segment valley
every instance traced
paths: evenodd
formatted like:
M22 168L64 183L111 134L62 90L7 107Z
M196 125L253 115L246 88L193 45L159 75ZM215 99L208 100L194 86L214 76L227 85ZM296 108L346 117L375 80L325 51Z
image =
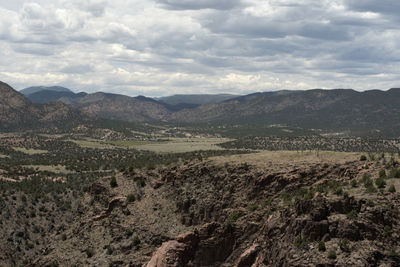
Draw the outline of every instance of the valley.
M314 128L304 124L276 123L275 119L266 121L199 121L195 123L170 117L206 109L215 114L216 105L229 106L232 113L232 105L265 96L241 96L235 99L172 111L163 105L163 112L142 109L148 101L153 108L161 104L156 101L142 98L130 100L120 96L96 95L100 102L92 101L87 110L69 104L35 103L4 85L10 98L0 103L8 113L2 117L0 143L0 266L238 266L396 266L400 260L399 242L400 238L400 140L393 133L397 134L397 118L393 117L387 132L352 128ZM114 109L113 105L127 101L132 105L142 101L139 114L133 108L126 114L122 108ZM49 109L47 105L61 105L66 113L59 114L60 110ZM285 92L271 97L285 97L293 93ZM33 120L34 124L25 125L25 119ZM127 117L135 118L128 121L118 120Z

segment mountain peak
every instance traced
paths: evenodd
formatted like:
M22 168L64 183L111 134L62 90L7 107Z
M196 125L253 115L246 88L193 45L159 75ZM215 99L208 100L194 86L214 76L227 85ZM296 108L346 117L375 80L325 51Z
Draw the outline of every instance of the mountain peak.
M29 95L42 91L46 91L63 92L68 92L72 93L73 92L69 89L64 87L58 86L49 86L51 87L43 86L32 86L34 87L29 87L21 90L20 92L25 95Z

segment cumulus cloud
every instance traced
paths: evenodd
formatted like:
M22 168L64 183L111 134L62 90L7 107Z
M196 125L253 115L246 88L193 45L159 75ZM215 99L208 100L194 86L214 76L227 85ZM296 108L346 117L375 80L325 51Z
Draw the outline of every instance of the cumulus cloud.
M237 0L217 0L219 1L211 0L157 0L157 2L161 4L164 7L169 9L186 10L214 9L225 10L231 9L239 5L241 1Z
M397 14L400 10L400 6L396 1L310 0L299 1L289 0L223 0L219 1L203 0L117 0L113 1L97 0L19 0L0 4L0 80L10 83L19 89L33 85L64 85L77 91L84 90L91 92L99 90L132 95L142 94L152 96L180 93L247 93L258 91L286 89L331 88L353 88L361 90L372 88L388 88L398 86L400 61L400 30Z

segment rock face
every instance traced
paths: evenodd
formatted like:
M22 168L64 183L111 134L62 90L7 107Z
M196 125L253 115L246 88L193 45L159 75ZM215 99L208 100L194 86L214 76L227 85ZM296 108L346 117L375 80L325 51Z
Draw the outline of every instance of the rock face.
M163 244L155 253L146 266L149 267L173 267L196 266L209 266L224 262L231 252L234 243L233 234L230 230L225 228L216 222L203 225L200 229L179 236L174 240L169 241Z
M155 253L151 259L146 265L148 267L170 267L168 266L181 267L188 266L193 258L195 253L196 246L198 246L199 238L197 233L189 233L185 235L180 237L175 240L169 241L163 244Z
M152 170L139 170L117 175L118 187L112 189L107 178L101 179L90 186L76 207L77 214L61 227L55 220L54 230L46 243L44 250L32 252L33 258L27 259L35 266L47 266L51 264L63 266L145 266L149 267L186 266L201 267L234 266L238 267L297 266L398 266L399 259L400 221L400 194L386 192L365 193L365 186L351 187L351 179L360 181L366 172L375 178L384 165L378 162L364 169L359 161L340 164L311 164L290 163L273 166L269 165L263 167L246 164L219 163L212 161L194 161L179 165L159 168ZM21 240L24 235L23 229L16 228L13 232L9 231L4 239L7 244L7 238L13 241ZM12 257L11 250L0 250L0 260ZM127 202L126 196L137 193L134 202ZM145 185L139 185L138 180L145 180Z
M253 245L245 251L243 253L236 262L235 267L243 267L252 266L255 261L257 256L260 249L260 246L257 244L255 244Z
M181 223L196 226L205 222L211 222L191 233L195 242L188 244L177 238L164 244L155 253L147 266L251 266L365 266L373 257L376 265L395 266L399 256L384 256L397 246L399 235L392 230L398 228L399 214L393 207L393 203L399 204L399 194L390 197L373 198L378 202L373 205L362 197L326 193L325 188L332 184L332 177L346 181L357 178L358 163L350 163L345 166L333 166L329 167L313 166L309 170L296 168L295 171L267 172L258 172L245 165L233 166L226 165L221 169L216 166L197 166L193 168L161 172L163 181L157 189L169 188L176 201L178 213L182 214ZM243 209L243 203L263 203L263 196L269 196L276 199L267 205L267 217L264 210L260 205L256 209L251 206ZM318 184L320 191L299 196L299 186L316 187L314 183ZM287 204L276 202L283 191L298 197ZM319 242L324 242L327 250L334 250L336 254L335 259L328 258L328 252L318 249ZM386 249L380 248L381 242L385 242ZM384 233L384 228L392 234Z

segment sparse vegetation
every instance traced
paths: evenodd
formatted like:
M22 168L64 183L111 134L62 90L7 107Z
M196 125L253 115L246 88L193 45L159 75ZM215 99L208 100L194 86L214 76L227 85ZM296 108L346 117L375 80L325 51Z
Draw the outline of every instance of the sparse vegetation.
M375 182L376 186L380 189L385 188L386 184L386 182L384 178L380 177L376 179Z
M321 241L318 243L318 250L321 251L326 251L326 249L325 242Z
M94 253L94 250L91 248L87 248L85 251L87 257L89 258L93 257Z
M330 249L328 252L328 258L331 259L336 259L337 255L336 256L336 251L334 249Z
M390 177L395 178L400 178L400 168L395 168L394 170L393 168L390 172Z
M390 185L389 189L388 187L388 192L393 193L397 192L396 191L396 189L394 185Z
M301 237L301 236L297 236L299 237L296 237L294 244L297 248L303 249L307 248L307 247L309 243L310 242L306 239Z
M110 185L113 189L114 188L118 186L116 179L116 178L114 175L113 177L111 177L110 181Z
M243 240L259 231L260 237L283 249L287 247L302 249L299 258L306 257L315 260L316 256L310 254L311 248L329 256L328 250L333 247L341 252L361 250L356 241L351 242L331 232L331 241L323 242L325 234L316 237L306 226L295 232L293 225L313 225L328 222L329 229L337 224L347 228L346 220L356 220L350 225L357 228L359 223L367 223L379 240L386 242L387 250L383 251L369 242L375 250L385 253L394 247L394 235L398 229L397 223L385 225L371 221L371 211L385 213L395 218L396 203L388 205L382 194L366 195L364 189L376 192L376 187L382 189L381 183L387 183L385 191L394 192L398 183L392 176L397 154L388 169L382 170L384 162L376 156L374 162L368 162L370 170L365 168L365 162L358 161L360 154L319 151L262 152L245 155L246 151L227 151L219 149L211 151L194 151L186 153L157 153L136 150L128 146L140 144L133 140L123 140L107 147L112 142L89 139L100 146L84 147L70 140L90 138L84 135L48 136L44 137L29 133L19 139L17 146L48 152L41 154L27 154L12 148L7 138L0 139L0 176L11 180L0 180L0 228L4 233L1 245L15 251L15 261L21 266L37 258L40 264L53 264L45 260L71 254L72 262L80 266L93 265L100 257L119 264L145 264L143 255L147 252L146 259L165 242L184 233L192 227L201 228L208 223L210 238L239 240L236 235L243 232ZM151 141L144 141L139 145L155 145L157 136ZM271 230L262 232L259 226L267 223ZM81 246L75 250L71 248L73 241ZM244 252L231 247L236 256ZM275 228L280 227L280 238L276 237ZM359 207L360 199L367 206L376 208ZM40 255L44 248L48 248L46 257ZM336 263L341 264L342 252ZM342 210L342 205L351 205ZM287 244L287 239L294 243Z
M345 239L340 239L339 244L340 249L344 252L348 252L346 253L350 252L350 243L348 239L344 238Z
M353 210L352 210L348 213L347 214L347 218L351 220L355 220L358 216L358 215L357 211Z
M131 193L127 195L127 202L131 203L135 201L136 199L135 194Z

